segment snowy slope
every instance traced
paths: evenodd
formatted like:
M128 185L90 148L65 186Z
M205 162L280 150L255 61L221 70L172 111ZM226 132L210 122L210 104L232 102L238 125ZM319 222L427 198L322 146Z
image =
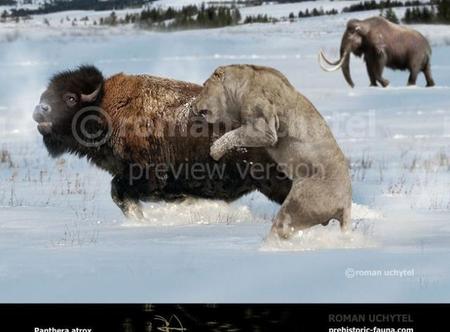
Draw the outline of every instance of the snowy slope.
M7 31L25 31L31 27L38 30L42 29L46 32L51 31L55 33L75 33L87 33L94 28L99 32L106 28L94 24L98 24L101 18L106 18L111 14L112 10L97 11L73 10L47 14L35 15L25 22L8 22L1 25L0 33ZM334 8L341 12L342 9L358 2L353 0L336 1L318 0L284 4L268 3L258 6L250 6L240 5L240 11L243 18L250 16L261 14L280 19L282 18L286 19L292 11L296 16L299 11L311 10L315 8L319 9L330 10ZM209 2L198 0L162 0L150 3L149 6L157 8L169 8L167 7L180 8L189 4L194 4L198 5ZM123 18L127 14L140 13L146 5L142 8L133 8L114 11L118 18ZM378 15L380 11L376 10L359 13L348 14L350 15L363 15L367 16ZM396 8L395 11L401 18L406 8ZM212 1L211 4L218 5L230 5L230 2ZM0 6L0 13L4 10L9 10L13 7ZM123 29L134 30L131 24L119 28ZM26 5L22 8L35 7L38 5ZM427 2L427 0L419 0L423 2ZM76 19L75 28L73 25ZM383 0L375 0L379 2ZM409 0L401 0L404 2Z
M293 23L259 24L204 31L188 31L165 34L124 29L60 29L24 23L19 29L0 27L0 67L2 74L0 94L0 301L67 302L203 302L318 302L323 301L346 302L447 302L450 297L450 197L450 63L450 27L416 25L433 44L433 70L437 87L425 90L422 76L417 87L405 87L407 73L387 70L385 75L392 83L388 89L368 88L368 80L362 60L353 58L351 64L356 89L348 88L340 73L323 73L317 63L317 53L322 48L332 57L336 57L345 23L351 17L366 17L377 13L366 12L306 19ZM110 177L82 160L66 156L62 159L50 160L30 116L51 74L83 63L94 63L107 75L122 71L130 73L146 73L202 83L217 66L232 63L252 63L275 67L283 72L295 86L313 102L328 122L351 163L353 184L353 232L343 236L334 225L317 227L291 241L281 243L265 241L272 217L279 207L255 192L232 204L216 201L188 201L181 204L146 204L147 223L137 223L125 219L109 197ZM382 271L383 276L367 276L367 271Z

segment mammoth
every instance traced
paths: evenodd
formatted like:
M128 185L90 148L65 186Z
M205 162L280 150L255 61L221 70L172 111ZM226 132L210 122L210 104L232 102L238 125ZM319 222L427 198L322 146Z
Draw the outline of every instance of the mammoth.
M373 17L363 20L352 19L348 22L346 30L342 38L340 49L340 59L334 62L327 59L322 50L319 54L319 62L322 68L326 71L335 71L341 69L345 79L350 86L355 87L350 72L350 54L352 53L361 58L363 55L369 77L371 86L377 86L378 83L385 87L389 85L389 81L383 77L383 70L386 67L396 70L408 70L410 73L408 81L408 85L415 85L419 73L424 72L428 88L435 85L431 71L431 57L432 51L429 43L423 35L413 29L395 24L382 17ZM327 67L322 63L324 62L330 67Z
M120 73L106 79L95 66L82 66L75 70L58 73L52 77L33 113L33 118L37 123L37 128L50 155L55 158L67 152L86 158L92 163L112 175L111 194L113 200L126 216L141 219L145 218L141 201L169 201L180 200L190 196L194 197L232 201L254 190L258 190L270 199L281 204L289 193L292 183L264 149L254 148L236 150L216 162L210 155L210 147L215 139L215 134L224 129L211 127L203 118L194 114L191 105L196 96L201 92L202 87L195 84L147 75L128 75ZM264 166L264 174L254 169L252 165Z

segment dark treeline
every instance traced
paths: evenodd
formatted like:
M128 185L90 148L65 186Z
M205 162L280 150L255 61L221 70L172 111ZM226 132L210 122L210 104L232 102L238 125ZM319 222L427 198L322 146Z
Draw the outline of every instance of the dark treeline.
M150 1L147 0L109 0L105 1L99 0L74 0L70 1L60 0L50 0L52 1L46 2L36 9L27 9L23 8L15 9L11 9L10 14L11 17L25 17L38 14L45 14L71 10L109 10L139 7ZM0 0L1 1L10 1L8 0Z
M450 2L447 0L440 0L434 2L437 7L437 15L436 20L439 22L446 23L450 23Z
M351 5L348 7L343 8L342 12L346 13L347 12L353 12L373 10L380 10L388 8L419 6L424 4L417 0L403 2L392 0L388 0L379 2L373 1L366 1Z
M360 2L344 8L342 10L343 13L352 12L372 10L378 10L390 9L398 7L408 7L422 5L424 4L417 0L408 1L404 2L387 0L378 3L375 1L368 1ZM339 13L338 10L334 9L328 10L326 11L321 8L315 8L311 10L300 11L297 17L302 18L329 15L335 15ZM395 22L395 14L392 10L388 11L385 17L394 22ZM292 12L288 17L292 20L295 16Z
M311 0L275 0L277 1L273 1L273 2L280 3L296 3L300 2L311 1ZM272 1L263 1L266 2L270 2ZM312 0L312 1L314 1L316 0Z
M444 24L450 24L450 1L446 0L435 0L432 7L420 7L408 8L405 13L403 20L403 22L409 24L420 23L431 24L429 23Z
M206 6L203 4L199 6L192 5L185 6L180 9L175 9L171 7L165 8L158 8L144 9L141 13L133 14L127 14L124 18L118 19L113 11L109 17L100 19L100 25L105 25L134 24L141 28L161 30L189 29L202 28L214 28L240 24L241 14L237 8L225 6Z
M14 0L0 0L0 6L12 6L16 5L16 1Z
M208 6L204 4L200 5L188 5L179 9L171 8L151 7L135 14L129 14L119 19L113 10L110 16L99 19L99 25L107 25L134 24L139 27L149 29L168 30L222 27L241 24L241 14L235 4L241 2L232 0L229 5L213 5L211 1ZM401 21L407 24L422 23L426 24L437 23L450 24L450 0L433 0L426 4L416 0L407 1L403 3L395 0L388 0L380 2L368 1L360 2L344 8L341 12L350 12L380 9L382 16L395 23L401 23L392 8L399 7L408 7ZM0 23L12 18L17 22L21 19L26 19L35 14L43 14L67 10L111 10L142 6L151 0L74 0L69 2L62 0L53 0L46 3L37 9L11 9L10 12L4 11L0 15ZM298 18L303 18L327 15L335 15L339 13L336 9L327 10L315 8L311 10L300 11L297 15L291 12L288 17L291 22ZM246 16L242 24L257 23L274 23L280 20L266 15ZM0 0L0 4L14 4L15 0ZM298 1L276 1L279 2L299 2ZM46 24L50 25L49 21L45 18ZM71 25L78 25L75 21ZM98 21L93 21L95 26Z
M382 10L381 11L380 16L384 17L385 18L393 23L398 24L400 23L400 21L397 16L395 12L392 8L388 8L386 11Z
M409 24L422 23L434 23L432 22L435 21L436 14L434 8L422 7L424 8L417 7L415 7L411 9L409 8L405 11L405 15L402 21L405 23Z
M246 16L246 17L244 20L244 24L259 23L275 23L279 21L276 18L270 17L267 15L257 14L259 15L250 16Z
M450 2L447 0L434 0L431 6L424 6L408 8L406 10L402 22L408 24L416 24L420 23L425 24L450 24ZM391 7L385 11L381 10L381 16L382 16L394 23L400 23L400 21Z
M310 11L311 10L306 9L305 12L301 11L298 13L298 17L301 18L311 17L327 15L336 15L340 12L337 11L339 10L333 9L325 11L324 12L323 8L317 9L315 8ZM292 13L291 13L292 15L294 14Z

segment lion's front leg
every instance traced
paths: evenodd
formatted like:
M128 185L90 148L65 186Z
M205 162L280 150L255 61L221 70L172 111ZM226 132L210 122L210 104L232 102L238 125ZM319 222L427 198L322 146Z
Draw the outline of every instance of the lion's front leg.
M232 150L235 146L237 146L239 140L238 135L239 137L239 133L238 131L240 128L237 129L229 132L225 134L218 139L214 142L210 149L210 156L216 161L222 158L227 152Z
M263 117L257 117L259 118L253 119L240 127L225 134L213 143L210 149L210 154L213 159L218 160L222 158L227 152L238 147L270 147L275 145L278 139L277 132L277 119L267 119Z

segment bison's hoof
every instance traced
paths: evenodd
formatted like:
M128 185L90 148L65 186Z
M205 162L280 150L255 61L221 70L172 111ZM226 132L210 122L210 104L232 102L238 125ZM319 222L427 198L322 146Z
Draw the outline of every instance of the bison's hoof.
M142 209L138 206L130 206L126 212L124 213L127 219L133 219L139 221L144 221L145 219L144 213L143 213Z

